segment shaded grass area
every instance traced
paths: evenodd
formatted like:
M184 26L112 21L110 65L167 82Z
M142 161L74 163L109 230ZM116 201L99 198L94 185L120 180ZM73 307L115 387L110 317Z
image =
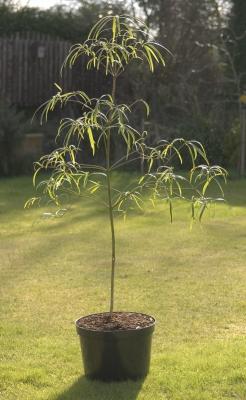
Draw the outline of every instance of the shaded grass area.
M157 323L153 346L151 372L145 381L136 383L106 384L87 381L83 376L79 345L74 326L74 320L82 315L109 310L110 249L110 233L106 217L100 208L93 209L87 200L73 203L64 218L45 220L41 218L44 209L23 210L24 201L33 194L30 177L0 181L0 247L1 251L0 274L1 289L0 344L0 399L42 400L125 400L144 399L193 400L246 399L246 318L246 181L230 181L226 190L227 205L219 205L207 213L202 225L195 224L190 232L188 204L175 204L174 223L170 225L167 206L160 204L155 209L149 208L142 214L131 215L125 222L121 219L116 221L117 245L116 309L150 313L157 318ZM129 175L124 175L125 182L129 179Z

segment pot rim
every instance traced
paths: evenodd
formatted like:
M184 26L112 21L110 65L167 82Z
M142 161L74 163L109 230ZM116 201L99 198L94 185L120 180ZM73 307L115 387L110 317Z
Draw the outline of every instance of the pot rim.
M104 312L89 314L84 316L77 319L76 319L75 323L77 330L78 334L80 330L80 332L92 332L96 334L103 334L101 333L110 334L115 334L120 333L122 334L132 332L141 332L145 331L149 329L152 331L153 330L156 323L156 319L150 315L145 313L130 311L114 311L113 314L126 314L124 313L131 314L136 314L145 316L149 317L152 321L151 321L150 325L136 329L128 329L122 330L118 329L112 330L98 330L79 326L79 321L86 317L99 315L106 314L111 314L108 312Z

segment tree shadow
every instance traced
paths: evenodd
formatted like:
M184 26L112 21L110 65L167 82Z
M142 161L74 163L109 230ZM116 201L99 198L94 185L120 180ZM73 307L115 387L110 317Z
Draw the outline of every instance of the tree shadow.
M85 376L81 376L78 380L74 382L72 386L64 391L52 400L97 400L101 399L114 400L114 399L121 400L136 400L143 384L144 380L119 382L106 383L94 380L88 380Z

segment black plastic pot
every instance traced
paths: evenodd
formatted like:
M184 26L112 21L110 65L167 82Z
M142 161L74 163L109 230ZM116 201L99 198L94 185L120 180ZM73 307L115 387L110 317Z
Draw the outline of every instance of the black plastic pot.
M79 322L82 318L76 320L76 328L77 332L80 337L81 348L85 374L90 379L95 379L103 381L112 381L135 380L142 379L148 374L150 361L152 334L155 326L155 318L148 316L151 320L151 325L147 327L138 329L130 330L99 331L91 330L79 326Z

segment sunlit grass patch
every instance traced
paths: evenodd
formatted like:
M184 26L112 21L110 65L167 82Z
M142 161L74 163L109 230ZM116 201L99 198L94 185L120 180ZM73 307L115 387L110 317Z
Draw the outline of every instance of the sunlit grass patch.
M69 212L62 218L43 220L42 215L46 208L23 211L23 204L32 194L30 177L0 181L0 236L1 258L0 266L1 298L0 341L1 350L0 397L5 400L91 400L95 399L160 400L195 400L246 399L246 363L245 324L246 302L245 266L246 254L245 238L246 224L246 181L230 181L226 190L228 204L220 205L206 214L202 225L195 223L190 231L190 210L188 204L176 203L174 211L174 223L170 225L168 209L165 204L158 204L156 208L148 207L144 213L133 213L124 221L122 217L116 220L117 251L116 309L146 312L156 317L157 323L153 345L151 373L144 382L107 385L88 381L83 378L79 342L75 332L74 321L79 316L98 311L109 310L110 249L110 236L107 217L101 208L94 209L87 200L71 203ZM126 173L123 178L130 179Z

